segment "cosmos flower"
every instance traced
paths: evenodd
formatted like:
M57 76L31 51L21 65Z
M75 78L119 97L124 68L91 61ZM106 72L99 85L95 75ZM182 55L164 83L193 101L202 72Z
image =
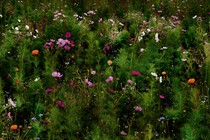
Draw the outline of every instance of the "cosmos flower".
M56 71L52 73L52 76L56 78L60 78L64 75L59 72L56 72Z
M131 71L131 75L136 76L141 76L141 73L139 71L133 70Z
M142 111L142 107L138 106L136 106L133 108L137 111Z
M70 32L66 32L65 36L66 38L70 38L71 37L71 33Z

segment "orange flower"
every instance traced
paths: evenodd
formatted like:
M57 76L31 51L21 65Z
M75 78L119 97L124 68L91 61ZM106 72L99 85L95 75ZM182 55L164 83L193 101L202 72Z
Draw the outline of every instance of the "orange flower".
M12 130L17 130L18 126L17 125L13 125L9 128Z
M112 65L113 62L110 60L108 60L107 63L109 66Z
M163 77L164 76L167 74L164 70L162 73Z
M38 55L39 54L39 50L33 50L32 53L32 55Z
M195 83L195 79L194 78L190 78L188 81L188 84L194 84Z

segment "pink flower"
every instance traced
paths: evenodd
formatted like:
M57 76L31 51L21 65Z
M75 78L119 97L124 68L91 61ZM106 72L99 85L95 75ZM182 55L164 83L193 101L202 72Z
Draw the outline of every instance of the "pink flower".
M8 103L14 107L16 107L16 105L12 100L10 97L8 100Z
M59 72L56 72L56 71L52 73L52 76L56 78L60 78L64 75Z
M70 46L66 45L64 47L65 50L70 50Z
M70 43L73 48L75 45L74 41L72 40L71 39Z
M94 75L96 74L96 71L91 71L91 74Z
M134 83L131 81L133 80L128 79L130 80L126 81L130 84Z
M99 23L102 22L103 19L101 18L100 17L98 21Z
M133 108L137 111L142 111L142 107L138 106L136 106Z
M52 88L47 88L45 91L46 94L49 93L53 91Z
M66 44L66 40L65 40L61 38L59 38L56 44L59 46L57 47L62 47Z
M141 73L135 70L132 70L131 73L131 75L136 76L141 76Z
M148 21L149 22L145 21L144 21L142 22L146 25L149 25L151 23Z
M63 109L65 108L65 105L62 101L58 100L57 99L56 104Z
M112 81L113 81L114 77L113 79L113 76L110 76L106 79L106 83L108 83Z
M166 96L160 95L159 94L160 99L164 99L165 97Z
M66 32L65 36L66 38L70 38L71 37L71 33L70 32Z

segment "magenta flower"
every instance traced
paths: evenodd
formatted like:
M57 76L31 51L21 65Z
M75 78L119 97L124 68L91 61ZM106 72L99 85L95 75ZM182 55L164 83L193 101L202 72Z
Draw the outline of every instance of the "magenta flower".
M85 79L85 83L89 86L87 87L93 87L95 85L87 79Z
M114 93L114 89L112 88L108 88L108 92L113 93Z
M142 111L142 107L138 106L136 106L133 108L137 111Z
M148 21L144 21L142 22L146 25L149 25L151 23Z
M50 93L54 90L51 88L47 88L45 91L46 94Z
M67 45L65 45L64 48L66 50L70 50L71 47Z
M56 78L60 78L64 75L59 72L56 72L56 71L52 73L52 76Z
M62 101L58 100L57 99L56 104L63 109L65 108L65 105Z
M66 40L62 39L63 38L59 38L57 42L58 47L62 47L66 44Z
M66 32L65 36L66 38L70 38L71 37L71 33L70 32Z
M131 71L131 75L136 76L141 76L141 73L139 71L133 70Z
M164 99L165 97L166 96L160 95L159 94L160 99Z

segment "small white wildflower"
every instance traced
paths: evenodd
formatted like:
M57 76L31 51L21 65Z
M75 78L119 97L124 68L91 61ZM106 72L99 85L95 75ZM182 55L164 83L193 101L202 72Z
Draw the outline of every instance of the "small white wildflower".
M141 32L141 36L145 36L145 32L143 32L145 31Z
M147 29L148 34L150 31L151 33L151 29Z
M3 17L0 13L0 18L2 18Z
M20 29L17 27L13 28L17 31Z
M36 82L40 80L40 77L37 77L37 79L36 77L34 81Z
M197 16L196 14L193 18L193 19L197 18Z
M144 50L144 48L142 48L141 47L140 52L143 52Z
M184 51L183 54L188 54L190 52Z
M151 75L156 77L156 79L158 75L156 74L158 73L152 72Z
M18 18L18 22L21 22L20 18L19 20Z
M180 59L184 62L187 61L186 57L185 59Z
M141 41L143 38L144 37L138 36L138 41Z
M120 22L119 21L119 25L124 26L124 24Z
M162 82L162 76L160 76L159 81L161 84Z
M35 31L36 32L38 33L38 30L36 28Z
M29 26L27 25L25 25L25 27L28 31L29 30Z
M158 42L159 42L158 33L156 33L155 36L155 41Z

